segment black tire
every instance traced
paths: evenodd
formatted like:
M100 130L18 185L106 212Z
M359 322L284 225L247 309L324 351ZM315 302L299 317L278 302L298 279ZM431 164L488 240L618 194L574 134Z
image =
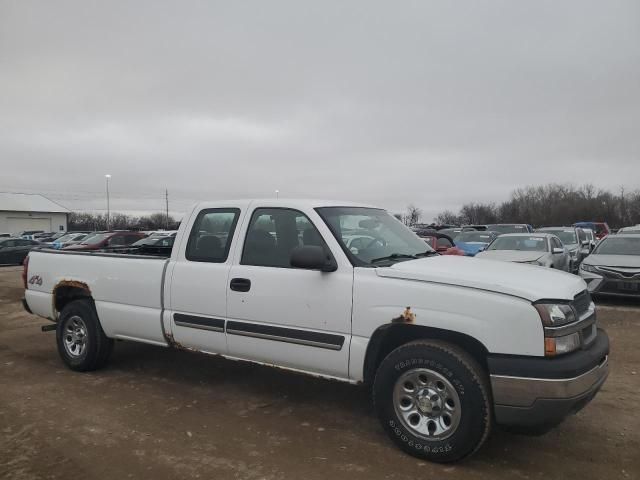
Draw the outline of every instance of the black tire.
M402 450L416 457L440 463L457 461L477 451L488 437L492 426L492 403L487 375L474 359L459 347L438 340L419 340L401 346L392 351L379 365L374 382L373 394L376 411L385 431ZM417 382L414 386L414 394L403 393L411 381L406 382L402 379L415 377ZM437 384L442 385L441 395L433 397L427 392ZM404 419L397 413L404 408L403 402L408 402L407 412L417 410ZM409 424L414 422L417 414L419 418L417 426L412 429ZM426 428L425 436L418 432L418 428ZM451 430L438 433L434 431L439 428ZM439 402L433 403L429 400L439 397ZM403 395L416 397L408 401ZM425 372L424 382L418 378ZM448 428L445 420L450 413ZM447 410L451 398L451 413ZM455 402L459 402L459 410L455 409ZM401 401L397 401L397 394L401 397Z
M64 363L73 371L90 371L98 369L107 364L112 351L114 342L106 336L99 322L93 301L89 299L79 299L68 303L62 310L57 324L56 335L57 346L59 354ZM73 343L75 339L80 339L78 343L69 347L69 343Z

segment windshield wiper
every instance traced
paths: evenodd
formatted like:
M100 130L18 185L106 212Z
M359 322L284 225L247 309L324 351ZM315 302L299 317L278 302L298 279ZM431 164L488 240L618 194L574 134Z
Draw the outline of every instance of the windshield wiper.
M420 258L434 256L439 256L440 254L434 250L427 250L427 251L420 253L416 254L416 257Z
M398 253L392 253L390 255L373 259L369 262L372 263L376 263L381 261L385 261L399 259L415 259L420 258L415 255Z
M375 263L383 261L387 261L399 259L417 259L432 256L438 256L439 254L435 251L431 250L427 250L427 251L415 254L393 253L387 256L376 258L371 260L370 263Z

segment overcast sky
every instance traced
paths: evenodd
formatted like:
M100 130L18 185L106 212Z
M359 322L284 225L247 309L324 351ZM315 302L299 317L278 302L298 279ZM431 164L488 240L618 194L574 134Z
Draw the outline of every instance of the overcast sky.
M399 211L411 202L424 209L426 220L443 209L456 209L466 201L504 200L515 187L550 182L592 183L605 188L640 189L640 3L636 1L368 1L122 1L0 1L0 190L43 193L72 209L105 209L104 174L111 173L112 211L162 210L164 189L168 187L172 212L182 212L195 200L246 197L271 197L278 188L281 197L314 197L363 201Z

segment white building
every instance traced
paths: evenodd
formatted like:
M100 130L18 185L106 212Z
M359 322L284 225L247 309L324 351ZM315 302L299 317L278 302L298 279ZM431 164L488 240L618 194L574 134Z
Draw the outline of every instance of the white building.
M7 233L16 234L26 230L40 230L48 232L66 231L69 210L41 195L37 194L10 193L0 192L0 233Z

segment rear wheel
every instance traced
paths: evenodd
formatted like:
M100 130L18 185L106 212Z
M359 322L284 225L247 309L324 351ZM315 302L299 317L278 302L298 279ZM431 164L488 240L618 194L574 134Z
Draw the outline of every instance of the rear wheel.
M107 363L113 348L113 341L106 336L100 325L93 302L89 299L80 299L68 303L61 312L56 331L56 338L59 355L69 368L76 371L89 371L99 369Z
M489 435L492 422L492 413L490 393L486 374L473 358L456 346L444 342L421 340L403 345L390 353L381 363L376 374L373 391L376 410L383 427L398 446L411 455L437 462L450 462L462 459L479 449Z

